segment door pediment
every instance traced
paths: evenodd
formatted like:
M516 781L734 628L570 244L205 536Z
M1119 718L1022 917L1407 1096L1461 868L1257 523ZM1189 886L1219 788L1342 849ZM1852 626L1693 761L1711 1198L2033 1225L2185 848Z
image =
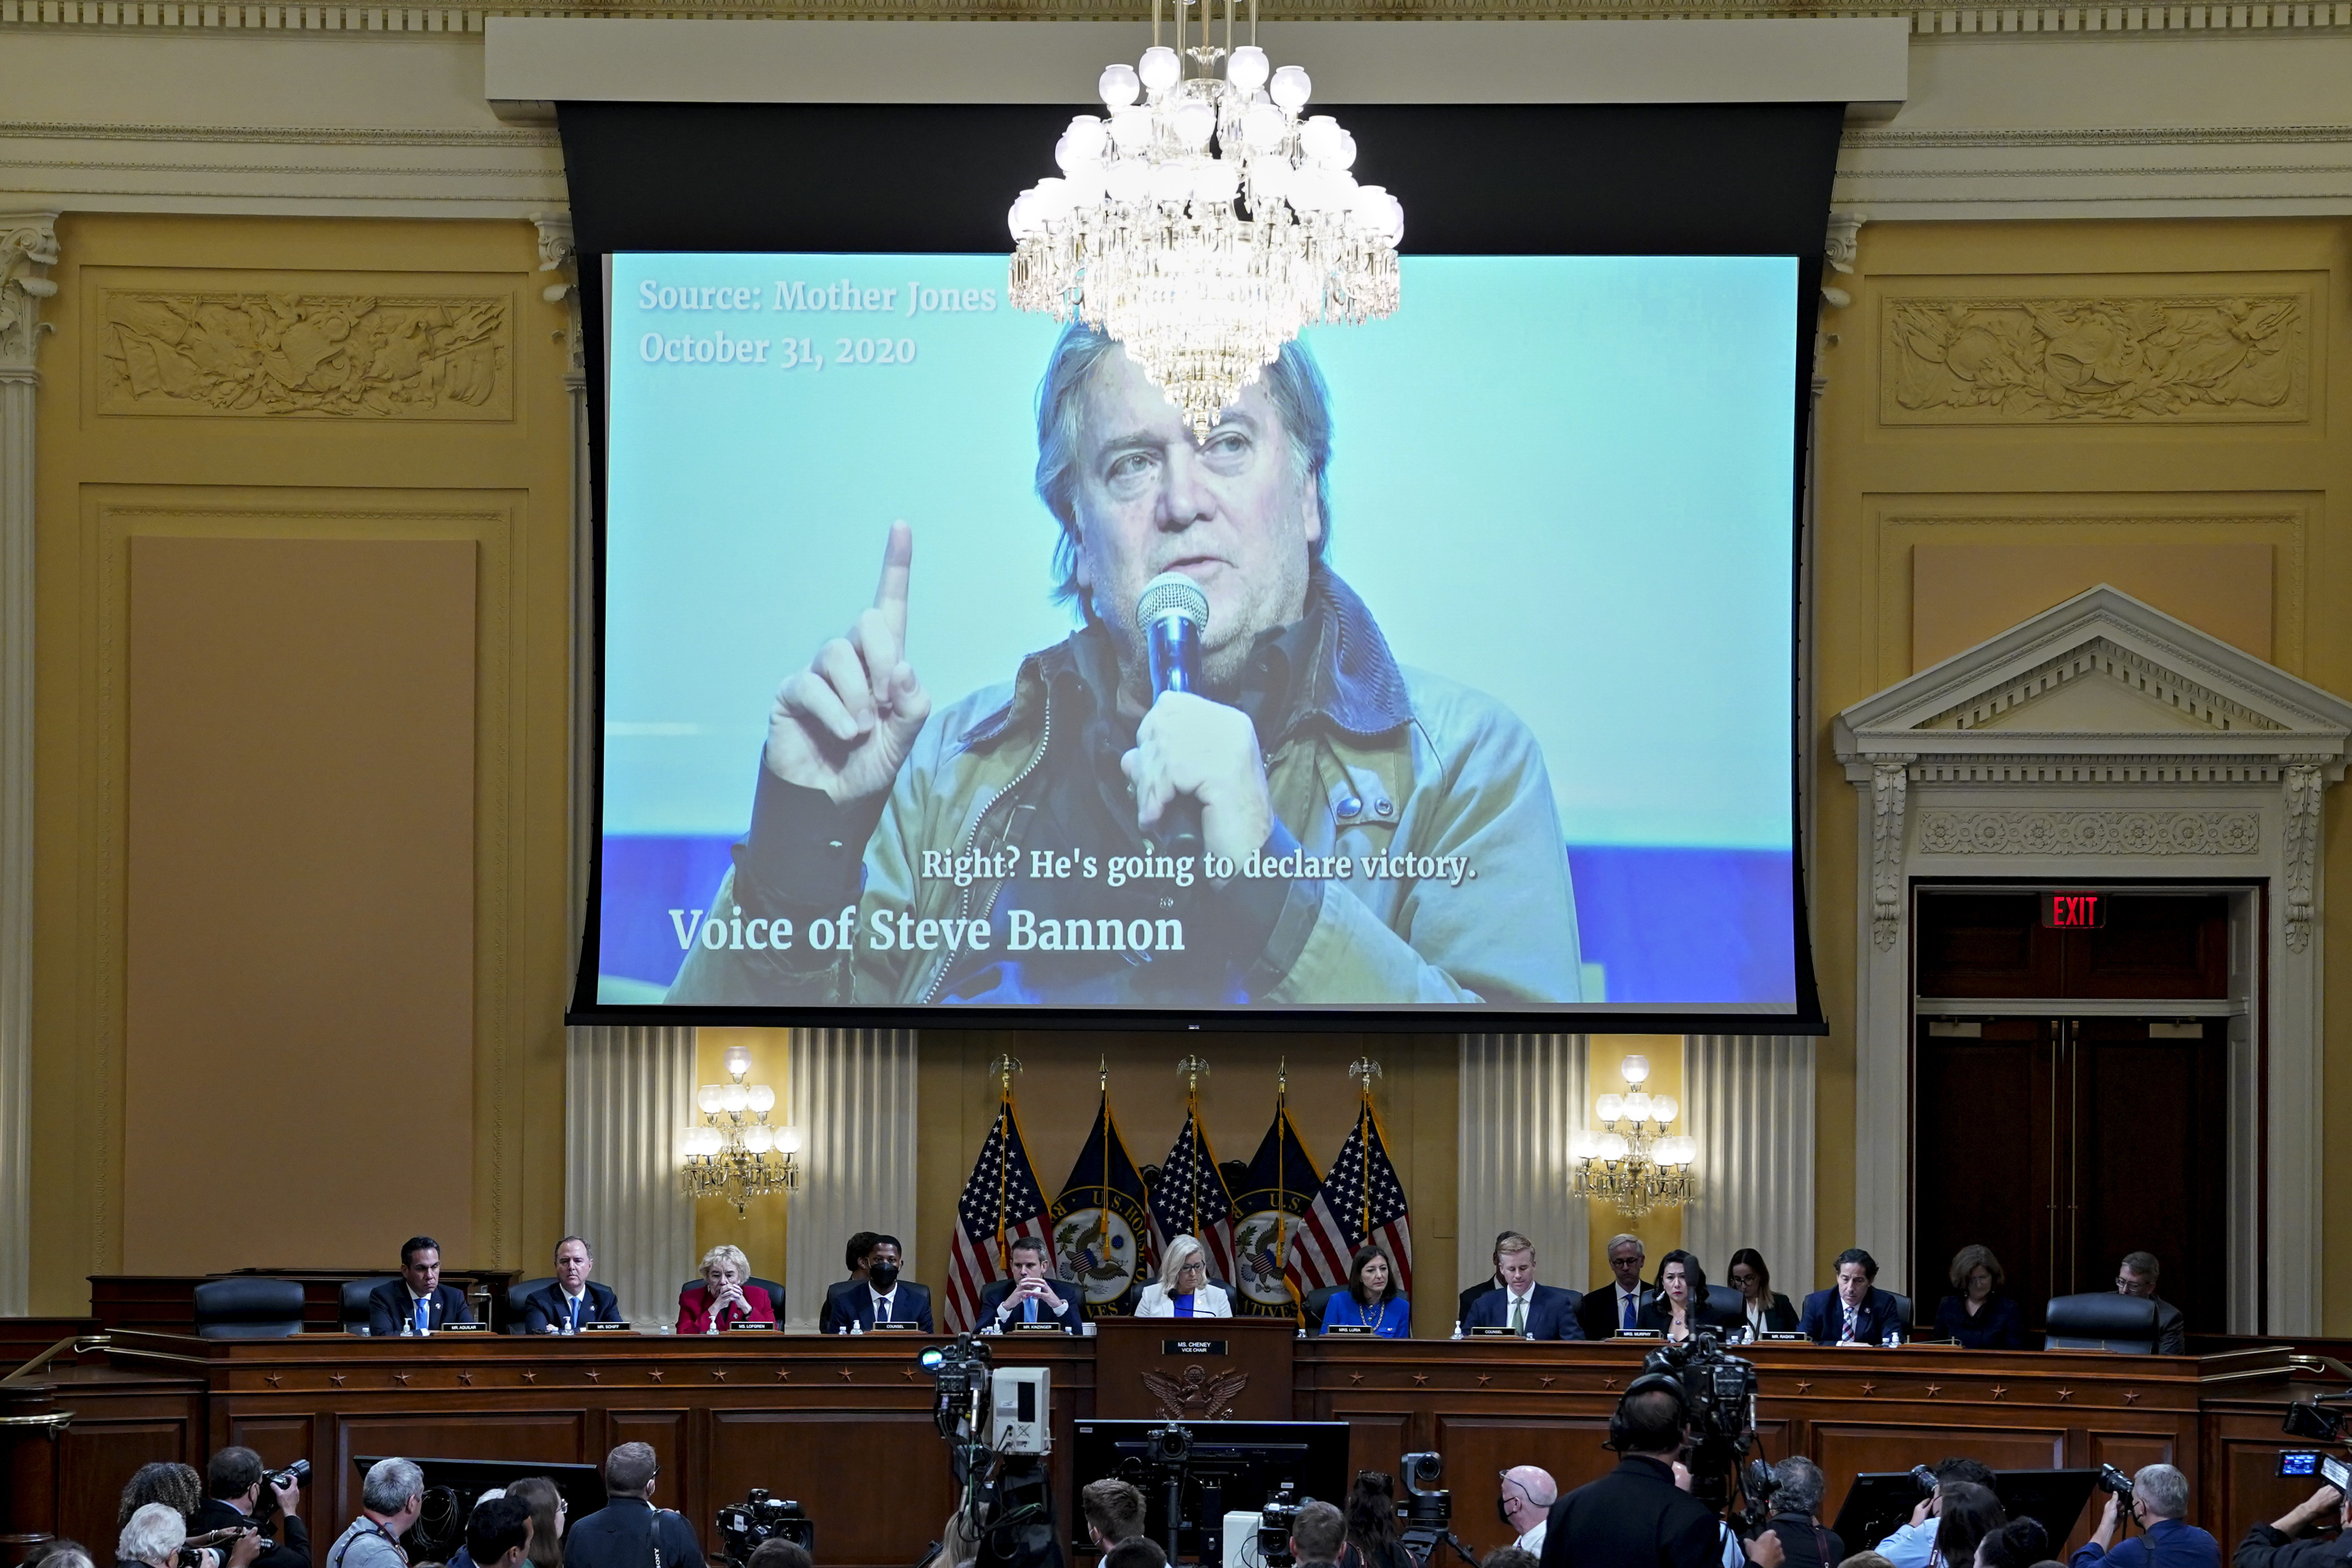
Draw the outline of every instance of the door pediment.
M2010 631L1902 681L1840 714L1832 725L1836 752L1857 780L1880 760L1941 756L2107 755L2324 759L2340 767L2352 730L2352 705L2109 586L2103 584L2027 620Z

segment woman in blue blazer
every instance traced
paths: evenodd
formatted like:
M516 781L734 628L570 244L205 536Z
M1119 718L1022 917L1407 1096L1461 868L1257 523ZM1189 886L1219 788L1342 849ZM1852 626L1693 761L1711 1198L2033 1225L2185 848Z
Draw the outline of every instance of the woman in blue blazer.
M1409 1301L1398 1291L1394 1267L1385 1252L1376 1245L1368 1245L1355 1253L1347 1289L1333 1293L1328 1300L1320 1332L1328 1334L1334 1329L1369 1329L1379 1337L1403 1338L1411 1336Z
M2006 1277L1995 1255L1981 1243L1963 1248L1953 1259L1948 1276L1954 1291L1939 1301L1936 1321L1938 1331L1948 1335L1955 1343L1967 1348L2023 1349L2024 1339L2022 1314L2015 1300L1998 1292Z

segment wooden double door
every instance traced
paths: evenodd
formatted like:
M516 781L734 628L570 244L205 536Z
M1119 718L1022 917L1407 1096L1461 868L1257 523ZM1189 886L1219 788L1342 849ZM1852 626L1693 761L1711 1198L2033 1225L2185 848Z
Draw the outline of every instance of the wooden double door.
M2036 1016L1922 1013L1916 1026L1914 1096L1915 1299L1923 1320L1949 1289L1948 1265L1971 1242L1991 1247L2032 1330L2052 1295L2114 1289L2120 1258L2135 1249L2155 1253L2163 1266L2159 1290L2196 1330L2220 1331L2227 1314L2229 1020L2162 1012L2162 999L2226 996L2228 902L2224 896L2147 895L2100 933L2041 931L2038 899L1976 895L1940 910L1923 900L1919 974L1923 996L1982 997L2007 985L2042 998ZM2131 1017L2115 1002L2077 1012L2065 1005L2126 986L2153 1007Z

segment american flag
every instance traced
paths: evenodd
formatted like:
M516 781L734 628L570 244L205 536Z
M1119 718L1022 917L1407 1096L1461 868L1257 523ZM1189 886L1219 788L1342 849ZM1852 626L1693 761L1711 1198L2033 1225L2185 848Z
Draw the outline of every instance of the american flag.
M1052 1252L1045 1220L1046 1204L1026 1152L1010 1098L1004 1100L958 1203L959 1220L952 1242L943 1327L948 1333L961 1333L972 1328L978 1319L981 1291L989 1283L1008 1275L1006 1252L1015 1240L1029 1237Z
M1393 1261L1400 1293L1411 1292L1412 1245L1407 1199L1388 1155L1376 1116L1368 1102L1360 1110L1357 1124L1339 1152L1294 1239L1287 1272L1301 1294L1326 1285L1345 1284L1354 1253L1369 1239L1379 1243Z
M1168 1245L1179 1235L1192 1234L1203 1243L1213 1277L1229 1282L1234 1280L1234 1225L1235 1207L1196 1108L1192 1107L1150 1196L1156 1250L1164 1258Z

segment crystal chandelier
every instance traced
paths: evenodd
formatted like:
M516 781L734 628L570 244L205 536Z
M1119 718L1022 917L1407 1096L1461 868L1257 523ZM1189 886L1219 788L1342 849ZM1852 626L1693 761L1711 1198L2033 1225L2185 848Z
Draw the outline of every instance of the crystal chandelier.
M1299 117L1312 89L1307 71L1293 65L1276 69L1255 42L1233 47L1235 0L1226 0L1223 46L1210 44L1212 0L1202 0L1198 44L1180 51L1160 44L1158 0L1154 0L1153 43L1135 67L1114 62L1097 81L1109 117L1076 116L1055 147L1062 175L1040 180L1013 203L1010 299L1019 308L1085 322L1118 343L1202 435L1307 324L1357 323L1391 315L1398 307L1402 205L1381 186L1358 184L1350 172L1355 140L1329 116ZM1189 0L1176 0L1178 43L1183 42Z
M744 1082L751 1065L748 1047L730 1046L724 1057L730 1082L701 1085L696 1098L703 1122L684 1131L680 1142L685 1157L682 1173L685 1192L690 1198L717 1197L732 1203L740 1217L752 1198L796 1191L801 1178L794 1157L802 1145L798 1130L791 1126L772 1126L766 1120L777 1099L772 1086Z
M1694 1200L1697 1183L1689 1169L1697 1150L1695 1137L1666 1134L1680 1108L1673 1096L1651 1096L1640 1088L1650 1073L1645 1056L1628 1055L1620 1067L1630 1092L1600 1095L1595 1104L1606 1131L1580 1130L1571 1137L1571 1156L1579 1162L1572 1186L1574 1196L1609 1200L1628 1217L1638 1217L1657 1207L1675 1207ZM1621 1133L1618 1124L1622 1118L1628 1124Z

